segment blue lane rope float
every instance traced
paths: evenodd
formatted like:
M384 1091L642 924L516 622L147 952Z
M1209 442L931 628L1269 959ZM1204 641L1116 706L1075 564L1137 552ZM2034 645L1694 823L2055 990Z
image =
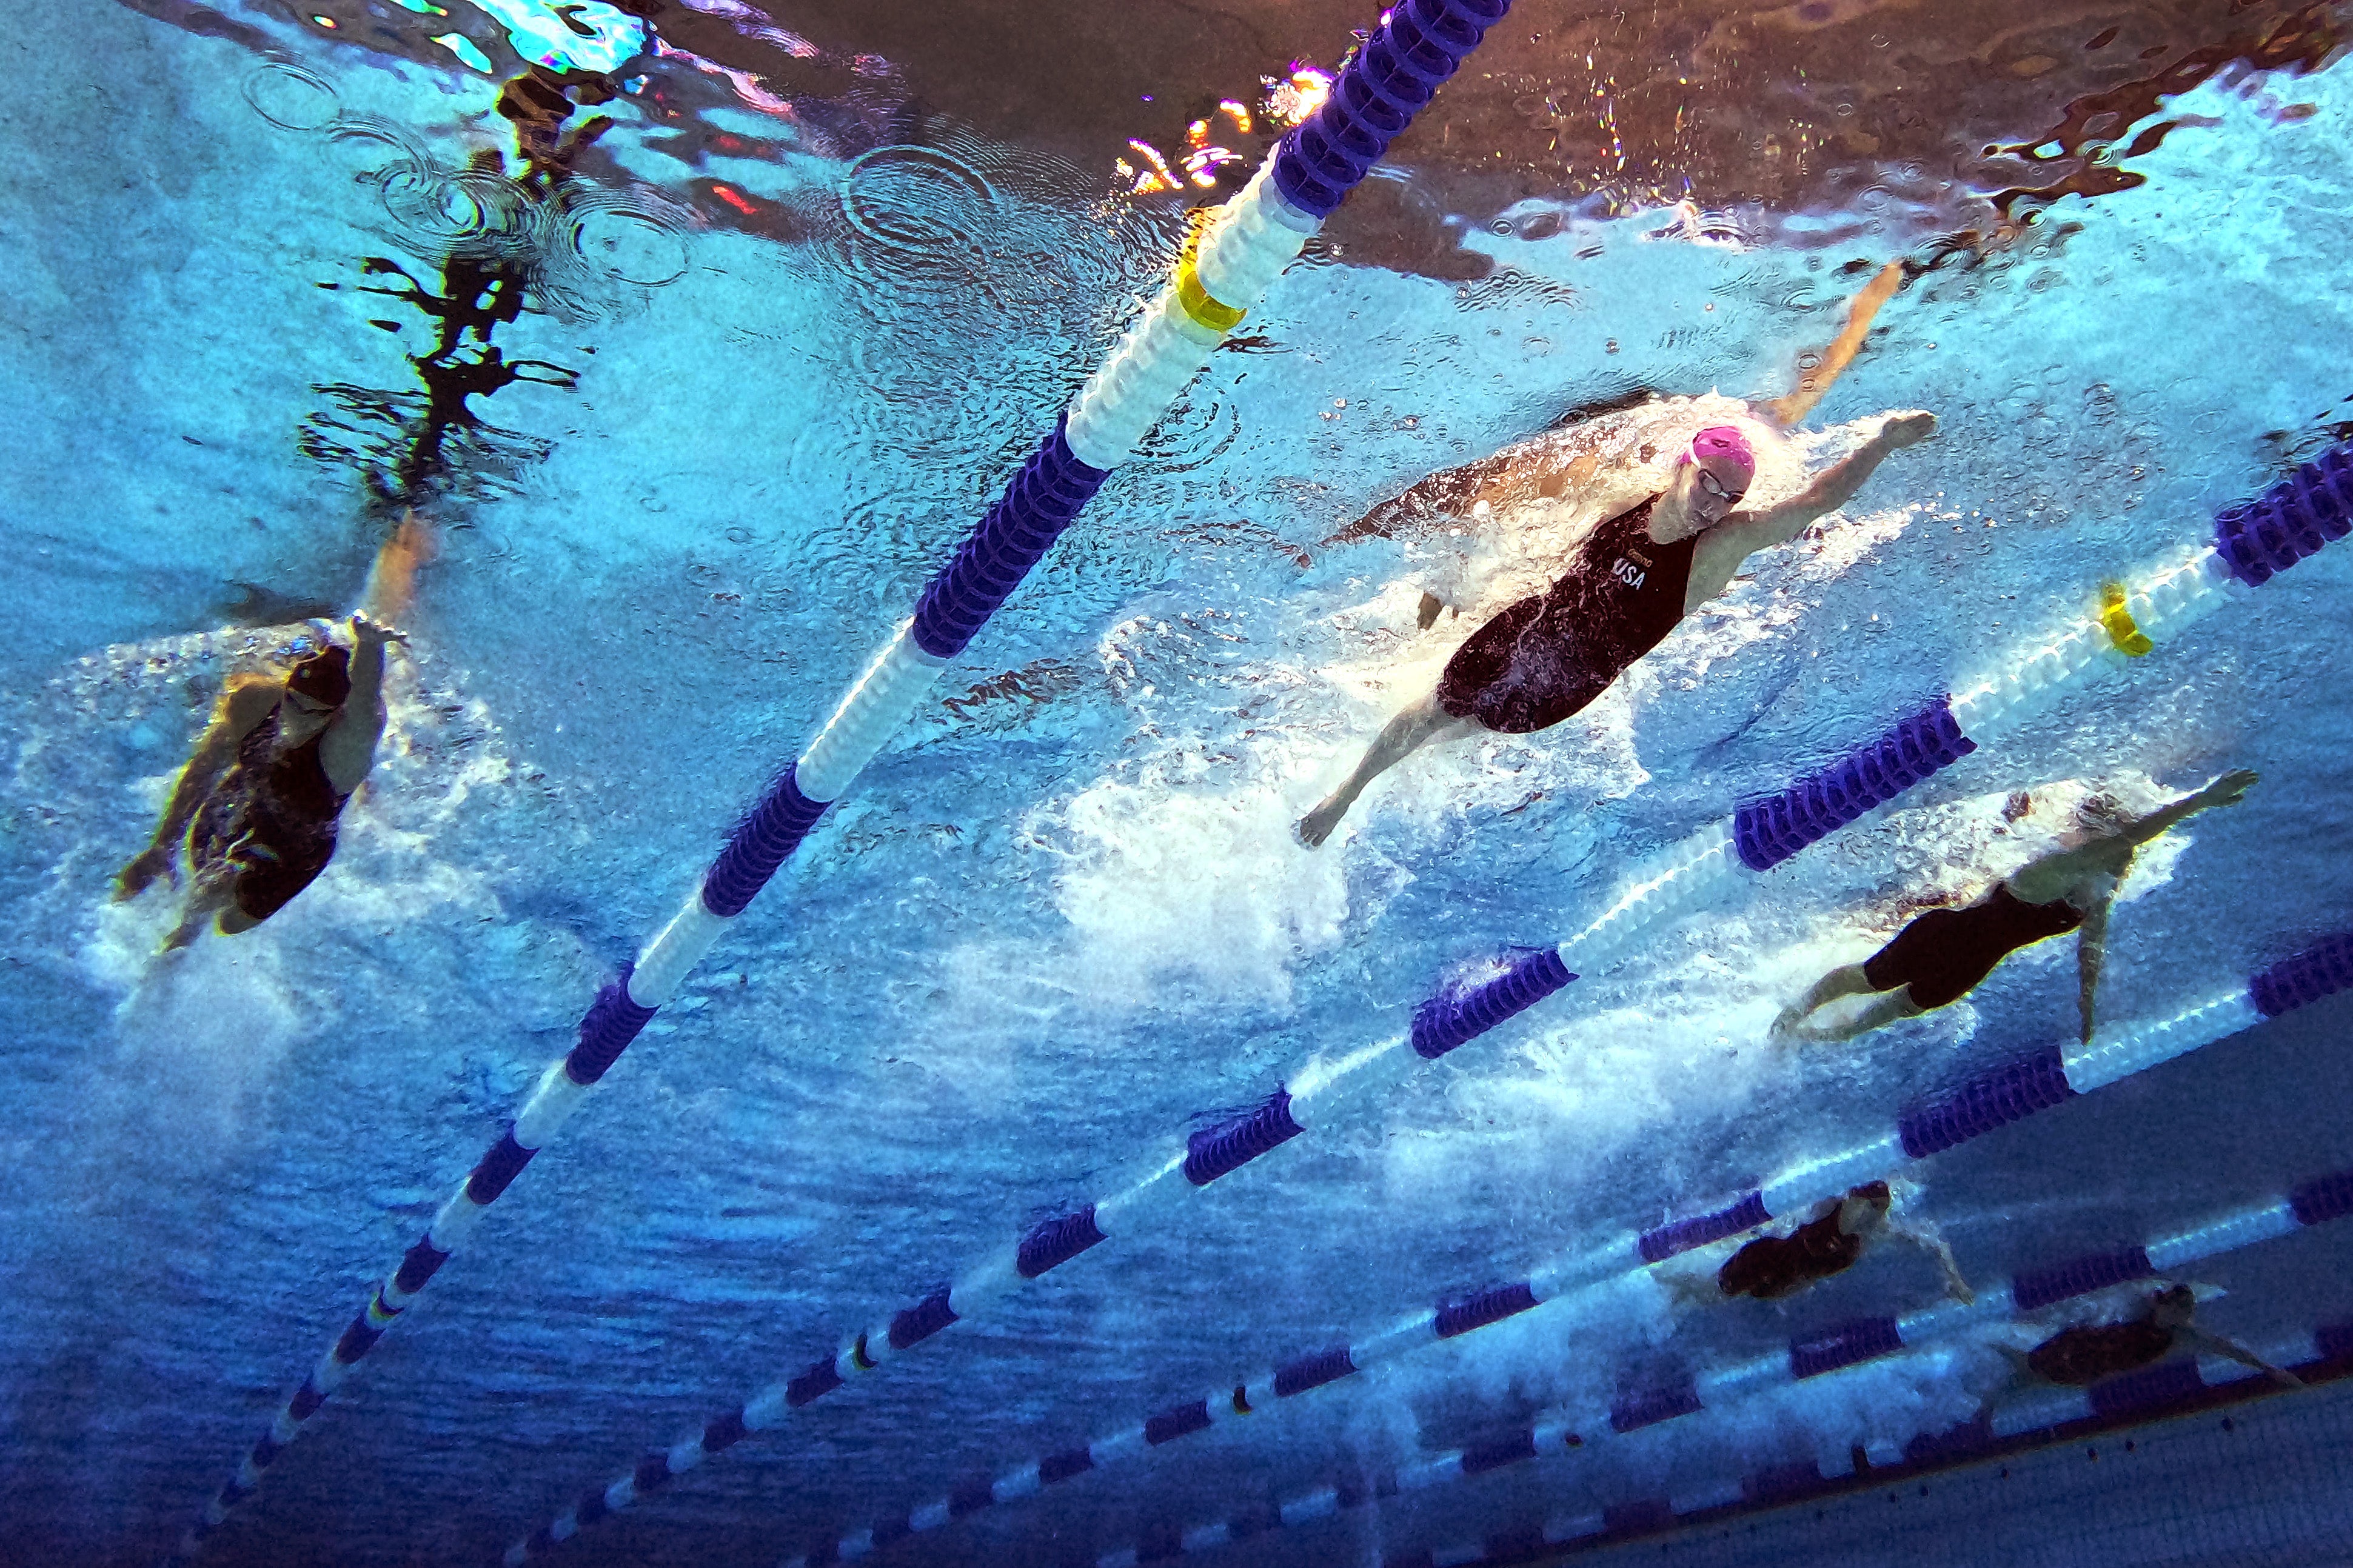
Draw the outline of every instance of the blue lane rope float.
M968 1483L957 1492L844 1536L828 1548L843 1560L861 1554L881 1537L932 1530L983 1506L1035 1495L1047 1486L1134 1458L1175 1438L1233 1418L1271 1409L1284 1401L1492 1323L1558 1302L1651 1266L1788 1216L1802 1215L1862 1184L1895 1175L1924 1155L1913 1152L1902 1131L1919 1112L1906 1107L1894 1132L1852 1150L1814 1159L1728 1203L1551 1260L1526 1277L1420 1310L1376 1334L1316 1349L1204 1394L1124 1422L1084 1446L1031 1458ZM2076 1075L2084 1094L2353 985L2353 931L2328 938L2259 972L2241 985L2157 1020L2117 1027L2062 1057L2062 1071ZM2020 1276L2012 1289L2021 1311L2179 1266L2180 1258L2137 1248ZM1624 1433L1701 1409L1704 1385L1653 1387L1630 1395L1611 1415L1612 1430ZM1791 1353L1817 1373L1885 1352L1889 1321L1873 1320ZM2353 1175L2299 1189L2291 1203L2301 1225L2353 1213ZM794 1562L811 1565L834 1561L821 1550Z
M947 1290L954 1322L1085 1248L1057 1255L1057 1247L1082 1230L1095 1233L1087 1247L1143 1222L1180 1172L1191 1187L1203 1187L1309 1130L1363 1106L1419 1063L1451 1053L1573 982L1579 973L1624 957L1643 931L1701 903L1747 870L1761 873L2048 707L2073 688L2137 661L2119 649L2098 615L2081 616L2055 639L2014 649L1988 673L1910 715L1855 752L1651 858L1585 929L1550 949L1521 950L1481 980L1447 988L1419 1006L1408 1031L1335 1060L1314 1060L1292 1074L1262 1106L1190 1136L1183 1152L1141 1167L1124 1188L1086 1203L970 1267ZM2140 630L2167 638L2220 607L2230 595L2291 566L2332 537L2316 522L2296 529L2218 521L2216 539L2253 540L2237 550L2269 549L2262 578L2208 545L2145 573L2125 601ZM878 1365L870 1331L790 1381L770 1385L738 1407L748 1430L765 1430L801 1405ZM2316 479L2353 468L2353 442L2342 443L2251 505L2285 515L2286 500L2338 493ZM505 1562L513 1568L571 1537L583 1522L576 1505L510 1548ZM1924 1123L1929 1136L1967 1135L1989 1114L2010 1114L2013 1100ZM636 1496L629 1476L582 1495L598 1518ZM708 1451L692 1436L673 1445L671 1472L699 1463ZM1772 1215L1826 1194L1785 1194ZM2230 507L2220 517L2235 520L2250 507ZM1066 1229L1082 1212L1090 1217L1079 1230Z
M2142 1246L2022 1270L1967 1305L1945 1301L1915 1311L1865 1318L1798 1335L1783 1348L1746 1361L1630 1391L1614 1401L1603 1426L1579 1426L1567 1413L1550 1409L1505 1435L1440 1453L1381 1476L1319 1486L1270 1508L1190 1528L1148 1527L1137 1544L1101 1553L1093 1568L1132 1568L1176 1559L1535 1459L1580 1455L1597 1440L1705 1413L1725 1416L1772 1390L1983 1334L2090 1292L2179 1270L2353 1213L2353 1169L2297 1184L2285 1195L2153 1234ZM1549 1522L1543 1531L1525 1531L1388 1559L1390 1565L1518 1562L1576 1542L1668 1526L1680 1518L1739 1500L1794 1491L1824 1480L1817 1466L1778 1467L1726 1484L1702 1482L1681 1494ZM2072 1419L2126 1416L2207 1388L2195 1358L2179 1358L2073 1389L2038 1390L1989 1422L1915 1438L1912 1447L1924 1452L1958 1451ZM787 1559L781 1568L810 1568L865 1555L895 1531L877 1529ZM2313 1336L2321 1357L2331 1355L2332 1333L2353 1351L2353 1331L2323 1329ZM2263 1376L2247 1369L2231 1382Z

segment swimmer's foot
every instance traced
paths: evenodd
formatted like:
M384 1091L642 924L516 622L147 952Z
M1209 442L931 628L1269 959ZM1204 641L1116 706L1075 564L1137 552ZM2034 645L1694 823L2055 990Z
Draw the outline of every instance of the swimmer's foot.
M112 898L117 902L129 900L136 897L160 877L169 876L176 884L176 873L172 852L152 847L133 859L116 876Z
M1852 1025L1817 1024L1801 1016L1786 1023L1778 1019L1768 1037L1773 1043L1783 1046L1811 1045L1841 1042L1852 1038L1859 1030Z

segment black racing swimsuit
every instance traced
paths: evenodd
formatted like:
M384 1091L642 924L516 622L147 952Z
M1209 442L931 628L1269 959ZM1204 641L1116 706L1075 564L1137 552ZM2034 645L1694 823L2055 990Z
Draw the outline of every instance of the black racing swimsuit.
M2021 948L2079 928L2085 916L2063 899L2032 905L2016 898L2003 883L1985 898L1963 909L1934 908L1916 917L1862 966L1865 979L1874 991L1886 992L1908 984L1913 1005L1925 1011L1949 1005L1981 982L2004 957Z
M323 870L335 850L337 817L348 796L335 792L318 757L324 731L289 750L279 751L280 710L276 709L240 742L237 760L219 782L190 826L190 859L199 874L225 865L236 868L234 896L238 909L255 921L266 920L290 900Z
M1628 667L1657 646L1683 617L1696 533L1665 545L1650 539L1647 528L1659 496L1597 526L1581 542L1568 570L1545 594L1511 604L1474 633L1448 661L1436 697L1444 711L1504 733L1525 733L1547 728L1577 713L1607 689Z
M1782 1297L1844 1270L1860 1258L1862 1238L1839 1229L1841 1205L1834 1202L1826 1215L1800 1226L1788 1237L1761 1237L1743 1247L1724 1264L1718 1274L1719 1289L1726 1296L1748 1295L1764 1300Z
M2104 1377L2146 1366L2164 1357L2173 1346L2177 1332L2144 1319L2127 1322L2073 1328L2058 1333L2030 1352L2026 1360L2036 1373L2052 1383L2080 1387Z

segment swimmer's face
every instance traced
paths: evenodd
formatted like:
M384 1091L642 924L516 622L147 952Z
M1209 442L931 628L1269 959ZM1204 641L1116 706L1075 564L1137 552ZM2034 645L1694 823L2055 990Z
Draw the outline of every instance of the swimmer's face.
M280 714L280 734L285 739L298 742L318 733L332 720L336 711L334 708L303 692L290 689L284 695Z
M1701 529L1716 525L1735 509L1745 492L1746 476L1730 469L1695 461L1687 455L1683 460L1682 479L1685 509Z

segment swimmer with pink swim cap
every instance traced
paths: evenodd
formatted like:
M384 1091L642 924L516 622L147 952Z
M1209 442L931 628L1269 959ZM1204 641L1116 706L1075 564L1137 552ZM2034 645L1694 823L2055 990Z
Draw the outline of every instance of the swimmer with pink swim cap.
M1310 848L1324 843L1368 782L1425 743L1482 732L1527 733L1549 728L1583 710L1698 606L1723 592L1752 552L1787 541L1852 497L1888 453L1926 438L1937 428L1934 415L1920 413L1889 418L1862 447L1814 478L1799 495L1756 510L1738 510L1758 468L1748 435L1737 425L1700 429L1677 457L1668 487L1593 526L1577 543L1564 573L1546 593L1511 604L1478 629L1451 658L1434 694L1396 714L1348 778L1297 825L1296 835Z

